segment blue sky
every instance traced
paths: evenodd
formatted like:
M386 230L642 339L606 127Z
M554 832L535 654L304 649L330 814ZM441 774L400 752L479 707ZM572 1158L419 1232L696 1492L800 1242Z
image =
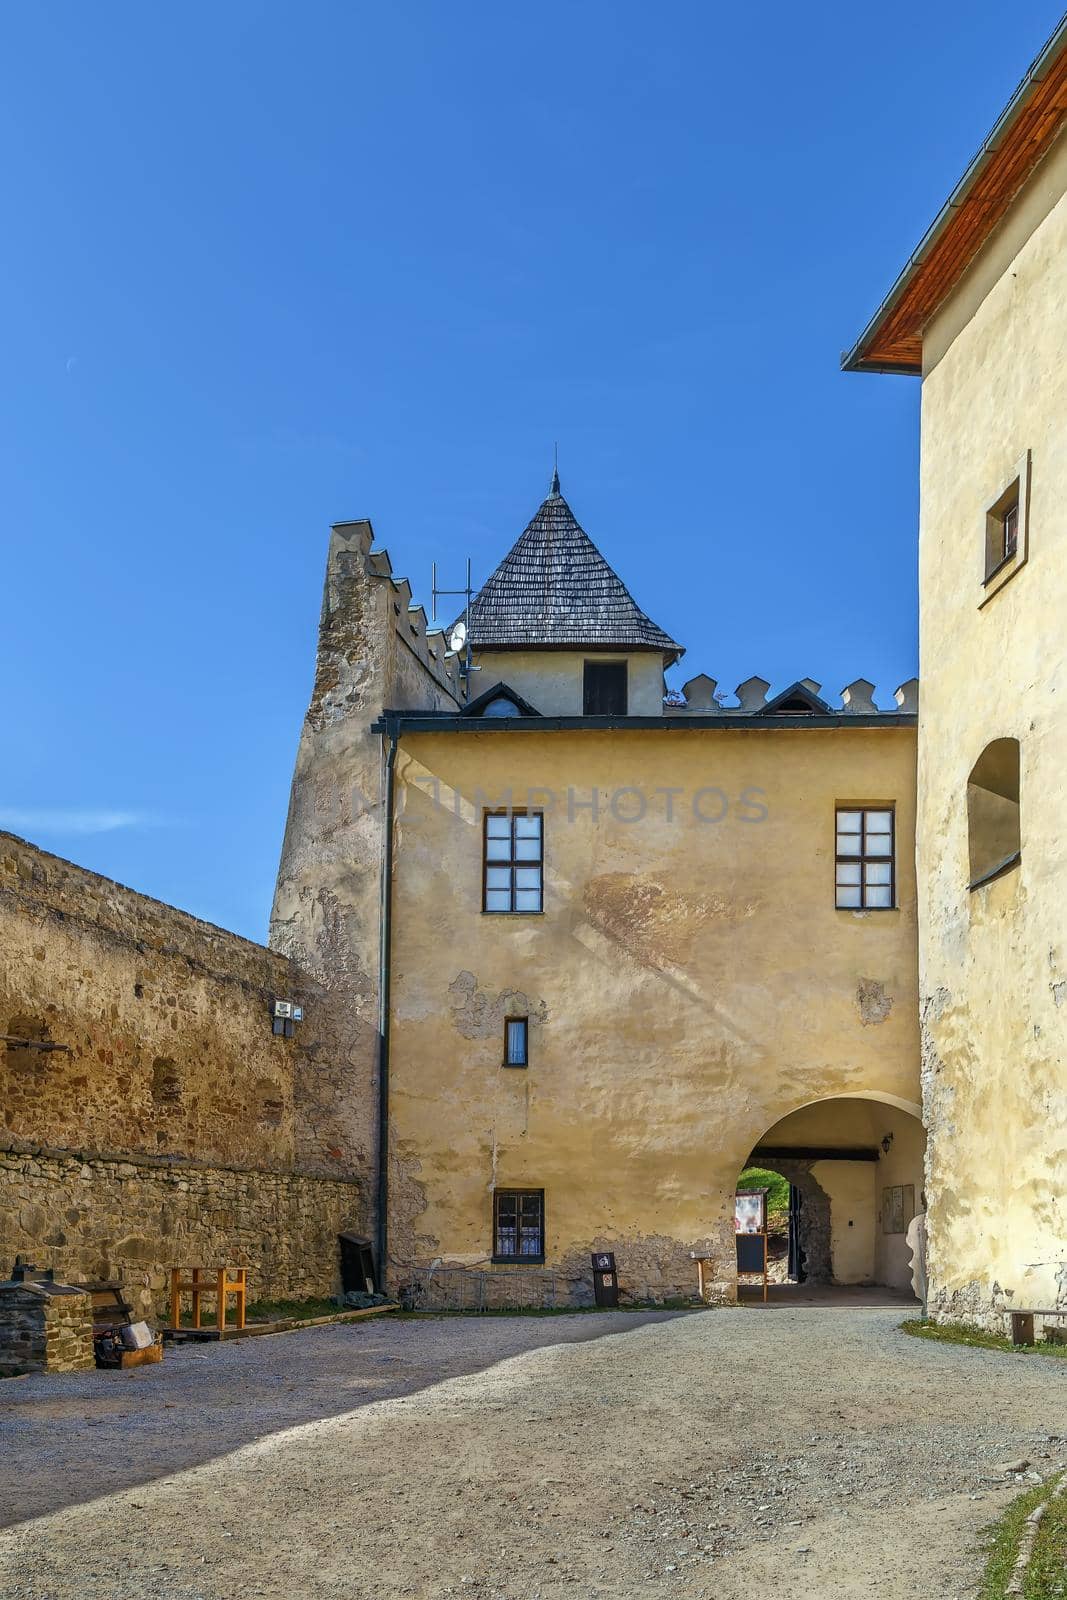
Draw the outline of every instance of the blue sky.
M263 937L313 653L329 522L365 514L419 597L427 597L431 559L459 581L467 554L483 578L517 536L547 489L555 439L570 504L649 614L689 648L675 681L705 670L727 688L755 672L779 686L810 675L832 695L860 674L876 682L881 703L916 669L915 564L918 386L913 380L840 375L838 365L1056 21L1058 3L991 3L722 7L613 0L520 7L496 3L87 5L7 6L2 23L3 373L0 426L5 535L1 827L252 937Z

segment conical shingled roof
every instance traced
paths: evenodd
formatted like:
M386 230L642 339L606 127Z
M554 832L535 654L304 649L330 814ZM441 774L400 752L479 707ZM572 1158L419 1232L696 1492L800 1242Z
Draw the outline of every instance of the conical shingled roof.
M470 603L470 634L473 650L557 647L663 651L674 661L684 650L638 608L626 587L581 527L561 493L556 472L550 493L507 555Z

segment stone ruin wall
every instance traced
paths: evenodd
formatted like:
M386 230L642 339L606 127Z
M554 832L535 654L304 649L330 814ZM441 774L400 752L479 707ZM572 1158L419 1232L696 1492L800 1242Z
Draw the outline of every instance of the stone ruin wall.
M385 780L382 737L372 729L385 709L456 712L465 699L456 656L448 652L443 632L428 629L424 608L413 603L408 579L394 577L387 552L375 550L369 521L339 523L331 530L312 692L298 748L270 929L270 944L312 978L347 1024L353 1077L359 1084L358 1118L364 1131L360 1170L364 1174L371 1220L377 1181L377 1099L380 926Z
M170 1265L247 1265L251 1296L333 1292L339 1228L367 1231L365 1171L374 1124L373 1087L354 1062L354 1027L335 997L281 956L6 835L0 837L0 1130L0 1270L9 1271L16 1254L57 1270L57 1277L119 1279L140 1309L163 1311L162 1285ZM297 1000L306 1011L291 1040L272 1035L270 1011L275 997Z

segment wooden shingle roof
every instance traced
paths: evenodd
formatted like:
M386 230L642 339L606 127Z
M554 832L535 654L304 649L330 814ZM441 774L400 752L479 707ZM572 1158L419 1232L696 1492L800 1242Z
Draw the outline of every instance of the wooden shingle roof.
M551 491L507 555L470 603L470 634L473 650L567 647L579 649L651 650L665 653L673 662L684 650L640 610L627 589L578 522L560 491L557 472L553 477Z

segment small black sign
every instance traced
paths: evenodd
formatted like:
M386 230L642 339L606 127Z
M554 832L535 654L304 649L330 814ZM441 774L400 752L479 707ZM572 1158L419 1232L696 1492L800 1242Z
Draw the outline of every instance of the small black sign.
M766 1250L767 1240L765 1234L736 1234L737 1258L737 1270L741 1273L764 1273L766 1269Z

